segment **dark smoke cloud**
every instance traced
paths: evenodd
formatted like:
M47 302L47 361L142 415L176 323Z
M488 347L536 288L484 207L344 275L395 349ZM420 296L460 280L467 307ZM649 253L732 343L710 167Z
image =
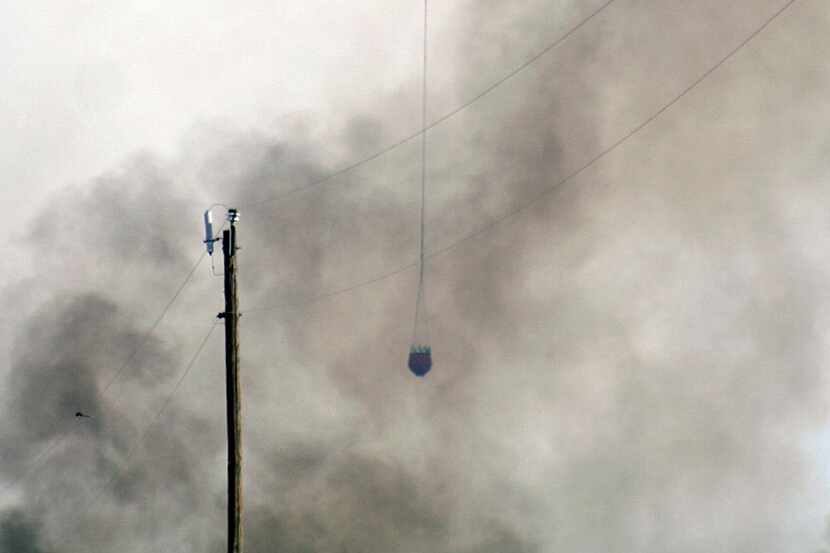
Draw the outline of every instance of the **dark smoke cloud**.
M409 264L417 258L420 152L417 140L330 182L243 209L239 235L242 309L285 306L242 316L248 551L357 553L431 551L455 553L776 551L815 548L819 536L786 541L806 524L795 512L816 471L802 444L826 419L822 390L821 293L828 271L803 233L827 218L804 207L828 200L815 175L827 174L778 149L767 105L747 92L747 106L730 104L729 91L765 87L783 97L795 95L785 82L758 83L756 73L736 65L701 95L642 133L628 148L492 231L428 262L428 303L437 368L424 382L414 382L404 365L412 329L416 275L413 269L354 292L302 307L292 304ZM186 382L155 425L155 417L221 305L221 281L209 276L205 262L156 333L145 342L146 331L199 254L201 211L215 200L239 206L278 196L379 148L418 126L419 98L407 89L378 100L378 111L394 117L349 113L333 141L300 116L290 131L269 135L215 126L194 132L183 155L172 160L141 153L97 180L65 193L27 229L27 245L38 257L41 275L15 286L8 302L26 318L15 333L2 420L2 475L18 495L2 520L2 546L26 552L223 550L225 458L221 328L217 328ZM543 193L690 82L775 5L765 1L751 22L713 0L697 4L621 2L527 72L429 134L428 250L441 249ZM480 2L465 4L452 26L461 58L457 98L465 99L522 56L514 44L533 52L600 4ZM692 154L705 140L733 145L734 156L703 160ZM771 167L757 168L764 155L797 175L784 193ZM798 65L765 55L762 46L747 55L778 71ZM747 118L744 129L721 128L722 105ZM823 146L812 134L801 141L814 158ZM784 22L769 38L776 45L794 29ZM108 383L137 347L121 379ZM43 448L53 448L46 464L34 463ZM94 418L76 420L76 409Z
M48 553L40 545L39 529L36 524L26 518L22 512L16 511L5 512L0 517L0 552L5 553Z

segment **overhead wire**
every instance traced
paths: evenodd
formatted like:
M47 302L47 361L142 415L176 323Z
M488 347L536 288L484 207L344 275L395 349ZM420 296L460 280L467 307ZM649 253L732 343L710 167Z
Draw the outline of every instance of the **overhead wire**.
M413 262L387 272L381 273L369 279L361 281L345 287L336 289L316 295L310 298L305 299L292 302L288 302L262 307L243 310L240 314L247 314L300 307L320 302L330 298L345 294L353 291L387 279L413 268L417 267L417 262Z
M157 318L145 333L142 340L120 367L107 382L103 389L102 393L106 394L111 387L120 377L124 371L128 367L139 351L141 351L148 342L150 338L193 276L206 255L206 251L203 251L180 284L171 298L166 304Z
M101 395L105 396L113 385L119 378L135 357L147 344L151 335L158 327L193 276L206 255L206 251L203 251L189 271L161 312L144 334L143 338L124 362L108 381L102 390ZM218 321L213 321L198 348L191 358L182 374L175 384L172 391L152 420L145 428L142 434L142 438L153 424L158 421L185 379L190 372L196 360L203 349L215 327L220 325ZM36 456L34 461L29 464L23 474L10 482L0 490L0 493L7 491L24 479L36 468L50 457L52 453L65 443L72 435L64 435L59 440L54 440ZM100 496L100 491L93 501L94 504ZM108 482L107 486L114 480L114 476ZM131 453L132 449L128 451L127 458ZM225 204L214 204L213 207ZM223 221L222 229L226 225Z
M553 185L544 189L540 194L516 209L511 210L492 220L479 229L444 247L430 253L429 258L440 256L456 248L460 245L485 233L492 228L509 219L525 211L556 189L577 177L583 173L653 122L670 109L728 61L749 43L798 0L788 0L784 5L766 20L735 47L705 71L701 75L667 103L662 106L649 117L596 155L583 165Z
M519 74L564 42L617 0L607 0L557 39L547 45L539 51L465 102L428 124L423 123L421 129L375 152L345 166L322 178L296 187L271 197L253 201L239 205L239 209L249 209L268 203L278 201L307 189L322 185L361 166L371 162L391 152L415 139L462 112L488 95L505 83Z
M112 386L120 377L136 356L147 344L149 340L193 276L207 253L202 252L174 293L170 300L166 303L159 315L145 332L143 337L119 368L107 382L102 389L101 396L105 397ZM53 440L36 455L20 476L10 481L0 489L0 493L4 493L21 482L38 467L47 461L58 448L65 443L70 435L64 435L59 439ZM61 419L61 413L53 415L53 422ZM19 402L22 397L22 393L15 402Z
M69 436L64 434L60 439L52 441L38 453L32 461L27 464L22 474L4 485L0 490L0 495L3 495L28 477L35 469L40 467L45 460L49 458L56 449L65 443Z
M142 444L150 429L157 423L172 401L172 400L191 371L208 342L213 331L218 325L215 321L209 328L205 334L169 393L151 420L145 426L138 437L128 449L123 459L122 464L127 465L131 459L138 445ZM109 488L116 479L119 473L114 468L113 473L110 477L103 485L99 486L97 492L90 501L85 512L89 512L97 505L107 488Z
M494 227L524 212L555 190L573 180L618 148L623 144L647 127L686 96L733 57L763 31L798 0L789 0L755 29L736 46L671 99L639 124L633 127L610 145L603 149L581 166L553 184L544 188L541 192L524 204L488 222L478 229L447 245L425 255L425 259L431 259L444 255L464 243L484 234ZM299 302L280 304L247 310L242 313L254 313L296 307L320 301L334 296L341 295L395 276L418 265L413 262L376 275L366 280L358 282L343 288L333 290Z

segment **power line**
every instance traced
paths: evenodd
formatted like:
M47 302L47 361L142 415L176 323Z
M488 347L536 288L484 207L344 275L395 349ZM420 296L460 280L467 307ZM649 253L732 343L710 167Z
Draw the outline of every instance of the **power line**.
M423 135L428 131L457 115L489 94L506 82L522 72L564 42L617 0L608 0L561 36L486 88L475 96L427 125L423 124L421 129L395 142L318 180L294 188L273 197L259 200L240 205L240 209L252 208L267 203L275 202L304 190L322 185L365 164L375 160Z
M137 354L148 342L150 337L159 325L193 276L206 255L206 251L203 251L175 292L171 298L164 307L159 316L145 333L143 338L139 345L135 347L130 355L103 388L102 394L106 394L110 388L120 377L123 372L129 365Z
M481 235L503 222L524 212L552 192L580 175L645 128L676 104L733 57L771 24L776 19L799 0L789 0L786 4L766 20L740 43L678 94L651 115L577 169L552 185L544 188L542 192L518 208L511 210L490 221L475 231L441 248L426 254L426 260L441 256L456 248L460 245ZM252 313L297 307L317 302L335 296L347 293L392 277L417 266L417 263L413 262L374 276L369 279L353 284L347 287L330 291L303 301L263 307L244 311L244 313Z
M686 96L712 74L720 68L798 0L788 0L784 6L777 11L721 59L702 74L676 96L645 120L595 156L582 166L552 186L546 188L533 199L521 206L502 215L486 224L478 230L430 254L430 258L440 256L456 248L461 244L487 232L491 228L525 211L553 191L577 177L649 125Z
M417 267L417 263L414 262L377 275L367 280L361 281L343 288L335 289L312 297L308 299L295 302L287 302L282 304L244 310L240 313L246 314L283 309L288 309L296 307L301 307L322 301L326 299L351 292L355 290L387 279L413 268Z
M200 344L188 362L182 374L175 384L173 389L170 393L150 424L145 430L145 434L148 428L158 420L167 408L183 382L188 376L196 361L206 345L214 329L219 326L217 322L214 322L210 327L200 343Z
M124 457L123 463L128 463L136 448L144 439L151 428L158 422L194 366L200 355L207 344L212 333L218 325L215 321L205 334L197 348L189 360L180 376L160 407L154 416L141 432L139 437L128 450ZM90 502L86 512L91 511L102 497L105 491L115 480L119 473L114 471L113 475L99 488L96 494Z
M145 333L142 340L132 351L124 362L108 381L102 389L101 396L106 396L112 386L119 378L135 357L139 351L143 349L149 341L150 336L157 328L195 273L205 256L203 251L171 298L164 307L159 315ZM67 440L69 436L64 436L60 439L55 440L41 450L29 464L21 476L13 480L1 489L0 493L4 493L23 480L35 469L47 461L55 450ZM53 416L53 420L61 420L61 413ZM18 403L22 398L22 394L14 402Z
M27 466L21 475L5 485L0 491L0 495L2 495L18 484L37 468L42 465L45 460L49 458L54 451L68 439L69 435L64 435L59 439L51 442L47 447L43 448Z

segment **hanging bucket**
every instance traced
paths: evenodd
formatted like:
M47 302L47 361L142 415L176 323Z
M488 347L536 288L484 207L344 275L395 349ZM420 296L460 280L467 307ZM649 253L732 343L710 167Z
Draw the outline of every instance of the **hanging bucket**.
M415 376L422 377L426 375L430 370L432 366L431 348L429 346L419 345L413 345L410 350L408 363L408 367Z

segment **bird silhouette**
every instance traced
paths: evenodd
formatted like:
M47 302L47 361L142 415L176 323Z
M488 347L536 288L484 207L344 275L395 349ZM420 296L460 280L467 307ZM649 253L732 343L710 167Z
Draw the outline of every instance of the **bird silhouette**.
M84 418L91 418L90 416L85 414L80 411L79 411L75 413L75 417Z

